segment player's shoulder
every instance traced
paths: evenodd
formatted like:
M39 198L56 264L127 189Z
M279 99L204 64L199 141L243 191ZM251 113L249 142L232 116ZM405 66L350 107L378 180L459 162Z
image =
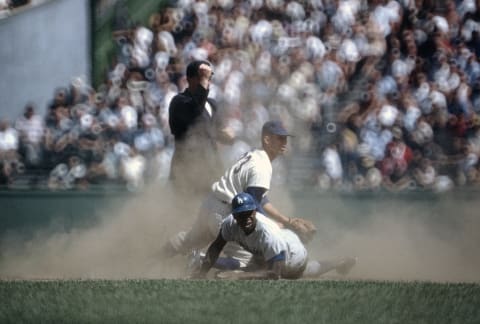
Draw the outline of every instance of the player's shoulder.
M277 222L257 211L256 215L257 223L262 230L266 232L275 232L279 230L280 228Z
M252 151L251 152L251 163L257 166L257 167L266 168L271 168L271 162L265 150L261 149L256 149Z
M232 214L230 214L222 221L221 226L221 231L223 238L227 241L231 241L235 240L241 230L238 226L234 219Z
M265 150L261 148L255 148L251 150L250 153L251 154L257 157L262 158L268 157L268 156Z
M235 221L232 214L229 214L222 222L222 229L223 227L228 228L230 228L237 223Z
M251 160L256 162L257 163L262 162L260 163L265 163L270 162L268 155L265 150L257 148L252 150L247 153L251 156Z

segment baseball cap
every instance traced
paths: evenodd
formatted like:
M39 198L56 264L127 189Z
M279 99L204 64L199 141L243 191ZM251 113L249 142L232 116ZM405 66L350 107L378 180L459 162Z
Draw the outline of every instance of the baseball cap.
M243 192L238 194L232 199L232 214L236 214L241 213L247 211L252 211L256 209L256 203L254 199L250 194Z
M285 136L294 136L288 133L288 132L283 125L284 124L280 121L276 120L272 120L265 123L262 128L262 134L266 133L271 134Z

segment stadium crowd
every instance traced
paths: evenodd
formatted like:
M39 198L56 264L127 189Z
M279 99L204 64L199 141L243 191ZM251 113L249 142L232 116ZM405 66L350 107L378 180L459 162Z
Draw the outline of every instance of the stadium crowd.
M117 28L113 36L117 45L117 53L103 85L94 90L83 78L75 78L67 87L56 89L45 116L37 115L34 104L28 104L22 116L12 123L4 120L0 123L0 183L12 186L28 175L28 185L38 185L46 171L45 184L51 189L87 188L90 184L111 182L125 184L132 189L141 187L146 180L166 181L174 145L168 124L168 106L171 98L186 87L185 67L193 58L212 62L215 72L209 93L225 111L226 122L236 135L236 143L221 148L226 164L256 144L262 124L269 119L281 119L294 134L290 156L275 165L279 179L289 175L299 157L310 157L313 161L302 184L314 186L321 190L355 191L384 189L389 191L420 190L446 191L456 187L477 186L480 182L480 61L480 30L479 1L469 0L424 1L414 0L314 0L310 1L266 0L235 1L231 0L202 1L180 0L151 15L148 26L128 22Z

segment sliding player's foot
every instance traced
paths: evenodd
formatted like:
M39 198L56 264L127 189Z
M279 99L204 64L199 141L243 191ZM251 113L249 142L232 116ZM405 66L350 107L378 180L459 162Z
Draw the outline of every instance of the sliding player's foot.
M357 262L357 258L355 257L347 257L345 258L340 260L336 266L335 269L338 274L343 275L347 275L353 267Z

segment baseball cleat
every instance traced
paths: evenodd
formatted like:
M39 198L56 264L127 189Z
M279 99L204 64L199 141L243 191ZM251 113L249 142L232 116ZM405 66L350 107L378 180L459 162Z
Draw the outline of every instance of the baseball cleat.
M187 269L187 273L191 274L199 271L202 265L203 260L205 257L205 253L199 251L195 249L193 250L192 250L188 258Z
M335 268L336 272L341 275L347 275L356 263L357 262L357 258L355 257L346 257L348 258L341 259L338 263Z

